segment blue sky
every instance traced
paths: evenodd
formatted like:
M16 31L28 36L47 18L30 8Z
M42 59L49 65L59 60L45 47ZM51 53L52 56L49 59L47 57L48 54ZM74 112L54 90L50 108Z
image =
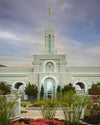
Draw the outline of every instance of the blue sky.
M55 31L55 47L59 55L60 54L66 54L66 59L68 66L100 66L100 0L0 0L0 64L3 64L8 66L19 67L23 66L24 67L28 67L32 66L33 57L31 57L35 54L41 54L41 53L44 48L45 39L44 38L45 29L47 29L48 25L48 9L50 6L51 10L51 25L52 27Z

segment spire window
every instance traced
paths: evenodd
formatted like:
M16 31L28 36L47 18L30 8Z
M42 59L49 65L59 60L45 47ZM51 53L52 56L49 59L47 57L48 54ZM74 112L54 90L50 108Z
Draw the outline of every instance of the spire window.
M49 35L49 54L51 54L51 35Z

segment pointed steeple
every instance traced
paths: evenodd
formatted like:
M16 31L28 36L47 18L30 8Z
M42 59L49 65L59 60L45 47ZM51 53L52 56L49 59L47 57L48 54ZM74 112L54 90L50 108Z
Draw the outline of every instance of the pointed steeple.
M44 54L49 55L53 55L57 53L55 50L54 43L54 31L51 27L50 20L50 7L49 9L49 23L48 27L45 31L45 50L43 52Z

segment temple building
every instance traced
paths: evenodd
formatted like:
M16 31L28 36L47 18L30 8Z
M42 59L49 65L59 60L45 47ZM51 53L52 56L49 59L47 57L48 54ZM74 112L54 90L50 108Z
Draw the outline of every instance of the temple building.
M75 86L77 93L81 93L82 94L87 93L92 84L97 84L95 83L100 82L100 67L71 67L67 66L67 64L66 55L61 55L56 53L58 52L55 50L54 31L51 26L50 21L50 8L49 11L49 23L48 27L45 31L45 48L42 53L43 54L37 55L33 55L33 63L32 61L33 67L0 67L0 82L2 81L6 82L12 86L12 89L20 89L20 92L24 94L24 89L29 82L32 84L36 84L37 88L38 86L39 93L41 89L42 84L44 88L44 96L47 97L50 95L52 99L53 99L57 90L58 85L62 87L67 84L72 83L74 87ZM24 98L25 100L25 97Z

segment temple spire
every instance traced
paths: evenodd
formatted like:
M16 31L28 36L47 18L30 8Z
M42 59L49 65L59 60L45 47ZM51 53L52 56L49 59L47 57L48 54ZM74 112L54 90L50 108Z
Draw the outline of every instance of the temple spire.
M48 8L49 16L49 23L48 27L45 31L45 51L44 49L43 54L48 55L53 55L57 54L56 49L55 51L54 40L54 31L51 27L50 20L50 8Z
M51 27L50 20L50 9L52 8L49 8L49 26L47 27Z

